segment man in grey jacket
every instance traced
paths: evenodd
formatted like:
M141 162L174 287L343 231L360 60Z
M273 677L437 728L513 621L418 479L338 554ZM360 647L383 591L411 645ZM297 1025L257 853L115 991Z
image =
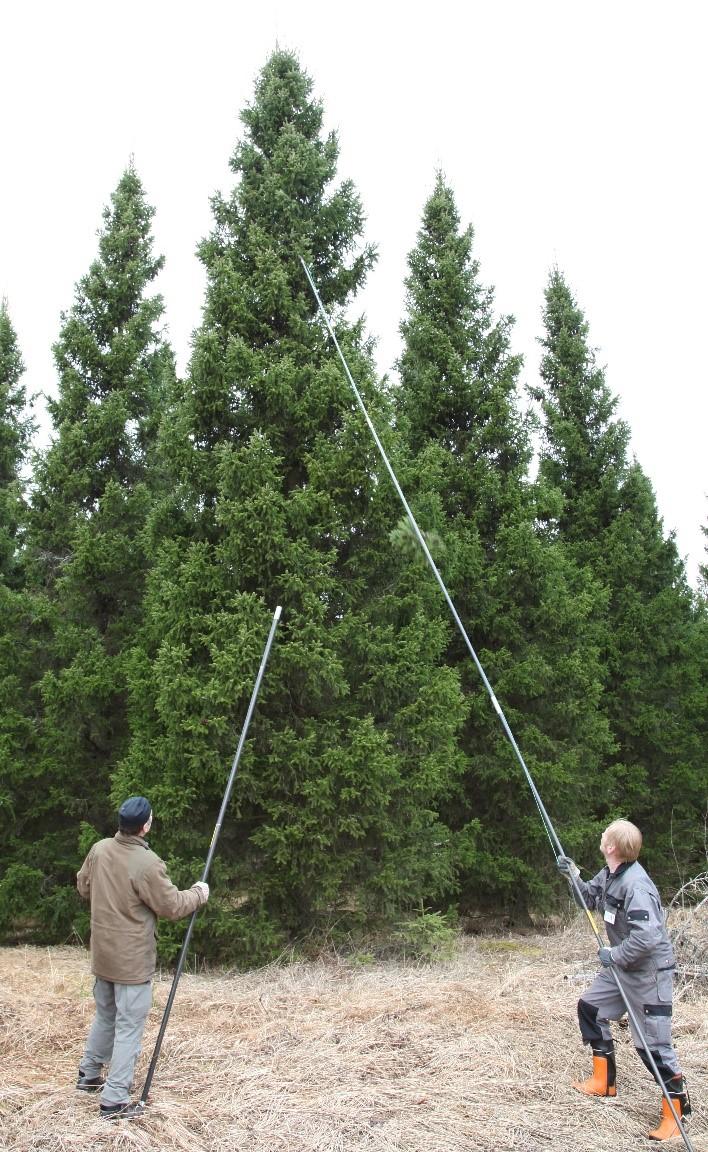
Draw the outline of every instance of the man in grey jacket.
M155 929L158 915L174 921L189 915L208 900L209 885L198 881L189 890L179 891L170 881L163 861L150 849L145 839L153 822L150 804L144 797L136 796L128 798L119 809L119 830L114 837L101 840L92 847L77 876L78 892L91 904L91 969L95 976L94 995L96 1011L80 1064L77 1088L82 1091L101 1092L100 1113L105 1119L132 1118L142 1111L130 1102L129 1095L144 1028L152 1000L151 983L156 965ZM111 1065L105 1083L100 1076L103 1065Z
M593 1072L589 1079L572 1085L585 1095L616 1096L616 1067L610 1021L620 1019L627 1010L609 967L620 969L620 979L626 998L642 1025L645 1039L661 1077L680 1117L691 1113L686 1087L671 1039L671 1029L674 957L657 888L637 860L643 840L638 827L626 820L616 820L607 827L599 845L607 865L588 883L580 879L576 864L567 857L558 857L558 869L569 879L574 876L588 908L601 912L610 946L598 950L603 967L578 1002L578 1018L583 1041L592 1047ZM662 1118L658 1128L648 1134L651 1139L662 1140L681 1135L666 1100L662 1096ZM636 1033L630 1017L630 1030L639 1055L647 1068L652 1071L642 1038Z

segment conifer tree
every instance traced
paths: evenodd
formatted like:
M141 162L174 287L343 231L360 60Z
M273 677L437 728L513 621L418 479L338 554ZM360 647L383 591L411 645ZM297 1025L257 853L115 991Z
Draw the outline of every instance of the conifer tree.
M562 504L553 526L578 560L606 587L608 599L602 653L606 673L603 706L616 743L616 753L606 762L603 817L625 812L648 833L647 859L666 876L673 870L672 838L684 865L695 862L701 841L700 806L705 802L699 717L701 692L695 609L673 534L665 535L651 484L637 461L628 459L629 429L625 422L616 418L617 398L611 395L588 339L588 326L560 271L552 271L546 292L544 352L538 396L546 419L540 469L545 482L560 493Z
M440 175L425 207L417 244L410 257L397 421L403 444L403 462L422 524L441 537L440 567L469 634L547 806L569 843L581 843L592 833L585 815L598 756L609 738L595 711L600 682L591 624L599 589L580 574L558 545L536 529L537 513L548 493L527 479L530 457L529 426L519 410L517 386L521 360L510 351L511 317L494 317L492 291L481 284L471 228L462 229L452 191ZM457 638L449 648L449 659L461 672L471 708L462 743L468 760L463 792L450 816L467 873L462 905L471 907L494 901L523 909L548 897L541 876L553 877L553 860L524 778L466 649Z
M109 793L113 767L126 752L126 654L141 618L144 581L148 563L143 533L152 490L159 484L153 447L172 361L158 328L163 302L150 289L164 261L153 254L151 224L153 209L147 204L141 183L132 165L123 174L104 213L96 260L78 284L54 351L59 380L58 395L47 402L54 429L51 443L37 465L28 544L34 582L49 604L51 634L48 665L40 682L43 710L38 768L43 785L39 794L28 796L22 819L23 837L32 847L33 859L46 875L46 914L56 926L68 923L74 903L75 869L88 840L116 829Z
M708 561L699 566L698 590L695 603L695 640L697 656L697 689L695 701L696 728L699 740L698 762L701 755L700 748L705 749L708 738L708 692L705 688L708 684ZM708 821L708 782L704 773L702 804L704 816L704 827ZM708 553L708 525L704 525L701 530L706 540L704 554ZM700 790L697 801L701 803Z
M25 518L23 487L21 472L27 457L33 425L26 409L26 391L21 381L25 370L14 329L10 319L7 300L3 299L0 305L0 579L7 587L16 587L23 582L20 561L20 537Z
M34 599L25 587L24 542L26 519L23 479L34 425L28 410L26 392L22 381L24 366L6 300L0 306L0 816L4 829L0 854L0 931L6 931L18 912L38 904L41 875L27 865L19 865L17 857L18 831L17 824L18 808L30 777L35 734L35 710L32 690L37 652Z
M230 162L237 181L229 197L214 197L214 230L198 249L208 280L203 322L161 446L175 487L151 520L157 564L151 576L142 648L136 653L132 691L133 743L116 785L117 793L143 789L156 806L160 850L169 853L174 874L190 876L206 849L273 608L280 602L284 612L214 869L215 890L197 947L257 958L271 954L287 935L329 922L388 915L440 892L452 882L450 855L435 809L458 763L454 738L462 701L455 676L435 665L447 631L427 619L414 595L392 620L384 582L391 553L386 502L375 479L371 444L317 316L299 257L308 262L373 411L386 413L361 325L348 323L344 314L374 260L371 250L361 245L363 211L351 182L336 183L337 139L323 132L323 109L312 96L312 83L293 54L276 50L257 79L254 102L242 114L245 133Z

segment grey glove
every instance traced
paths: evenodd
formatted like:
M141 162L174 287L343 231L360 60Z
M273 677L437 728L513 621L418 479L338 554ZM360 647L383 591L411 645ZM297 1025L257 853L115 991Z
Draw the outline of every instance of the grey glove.
M577 880L580 874L579 869L573 860L569 857L563 855L559 855L556 862L559 872L569 880L573 879Z
M604 967L609 967L613 965L612 949L603 946L598 949L598 956L601 962Z
M200 898L200 905L206 904L209 898L209 886L206 882L200 881L192 885L192 888L197 890Z

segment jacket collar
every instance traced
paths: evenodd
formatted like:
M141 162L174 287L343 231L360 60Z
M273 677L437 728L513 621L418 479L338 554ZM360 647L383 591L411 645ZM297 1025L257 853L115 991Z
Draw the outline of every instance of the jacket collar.
M118 843L126 845L131 844L135 844L149 851L149 846L145 839L136 835L126 833L119 830L115 834L115 838Z

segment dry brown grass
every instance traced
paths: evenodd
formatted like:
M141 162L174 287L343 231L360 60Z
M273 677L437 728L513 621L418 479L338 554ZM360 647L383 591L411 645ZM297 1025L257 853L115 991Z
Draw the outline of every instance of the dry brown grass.
M578 923L553 935L466 938L455 961L434 966L364 965L335 958L311 964L281 964L247 974L185 975L181 981L145 1116L136 1123L100 1121L96 1099L74 1091L76 1069L93 1011L88 957L78 948L0 950L0 1146L4 1152L109 1152L351 1152L453 1152L554 1149L583 1152L619 1152L652 1147L642 1136L659 1116L659 1094L633 1051L626 1029L618 1029L618 1099L586 1099L572 1090L570 1080L586 1073L589 1061L576 1032L575 1003L587 976L594 972L593 942ZM688 1129L696 1152L708 1152L707 999L678 1000L675 1012L675 1040L692 1090L694 1113ZM158 979L137 1082L141 1087L169 988L169 978Z

